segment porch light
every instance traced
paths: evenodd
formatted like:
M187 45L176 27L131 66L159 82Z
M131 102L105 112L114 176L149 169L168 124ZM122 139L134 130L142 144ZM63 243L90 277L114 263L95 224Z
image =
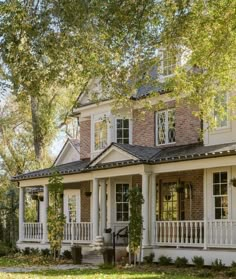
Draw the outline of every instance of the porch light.
M92 193L92 192L87 191L86 193L85 191L85 196L87 197L91 197Z
M230 182L232 186L236 187L236 178L235 177L231 179Z

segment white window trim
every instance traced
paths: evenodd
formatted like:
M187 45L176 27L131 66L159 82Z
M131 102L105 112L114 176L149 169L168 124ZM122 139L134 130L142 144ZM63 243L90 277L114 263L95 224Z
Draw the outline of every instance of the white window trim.
M231 173L229 169L219 168L220 169L216 169L212 170L209 174L211 175L211 190L212 208L212 219L215 221L226 221L231 219L232 214L231 210L232 210L231 198L231 194L230 181ZM214 195L213 192L213 177L214 173L223 173L221 172L226 172L227 174L227 195ZM227 196L228 206L228 214L227 218L223 219L216 219L215 216L215 197L218 196Z
M69 189L68 190L64 190L64 202L63 200L64 208L64 214L66 218L66 223L69 223L68 200L68 195L76 195L76 199L78 199L78 204L76 206L76 223L80 223L81 221L81 194L80 189L73 190Z
M132 144L132 128L133 130L132 120L129 118L116 117L115 120L115 126L114 124L115 128L115 142L117 142L117 120L119 120L128 119L129 121L129 144Z
M95 150L95 123L103 121L104 117L106 117L107 121L107 146L109 146L110 142L111 135L110 134L109 119L110 121L110 114L109 112L105 112L103 113L92 115L91 120L91 153L96 154L98 154L106 148L102 149Z
M165 119L168 119L168 112L171 111L175 111L175 108L170 108L172 109L161 110L156 112L155 115L155 122L156 134L156 138L155 143L156 141L156 146L161 146L175 144L176 142L176 137L174 142L166 142L162 144L158 143L158 113L165 112L166 115L167 113L167 118L165 114ZM165 139L168 139L168 121L165 121ZM176 116L175 118L175 124L176 122ZM176 126L175 127L176 129Z
M121 223L125 224L129 222L129 220L127 221L118 221L117 218L117 210L116 203L117 205L116 198L116 188L117 184L128 184L129 186L129 190L131 189L131 185L130 182L124 181L116 181L115 184L114 198L115 204L115 209L114 211L115 215L114 217L115 223L119 224L123 224ZM129 217L130 215L130 209L129 211ZM129 205L129 210L130 208L130 203Z

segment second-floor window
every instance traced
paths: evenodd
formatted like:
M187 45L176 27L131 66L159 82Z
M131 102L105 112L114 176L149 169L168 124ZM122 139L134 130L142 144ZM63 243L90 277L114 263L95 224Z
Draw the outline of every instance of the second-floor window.
M217 97L217 107L214 111L214 117L216 125L216 128L227 128L228 126L228 107L227 109L228 99L227 94L220 95L222 96Z
M125 144L129 144L130 139L129 134L129 119L116 119L116 139L117 143Z
M104 149L107 146L108 142L107 137L108 139L108 134L107 129L108 131L108 125L106 120L99 120L94 123L94 150L96 151Z
M170 109L166 110L160 111L156 113L156 143L157 145L173 143L175 142L175 109Z
M165 50L161 50L163 51L160 51L160 64L161 68L160 71L163 76L169 76L173 75L177 64L177 60L176 55L175 55L169 51Z

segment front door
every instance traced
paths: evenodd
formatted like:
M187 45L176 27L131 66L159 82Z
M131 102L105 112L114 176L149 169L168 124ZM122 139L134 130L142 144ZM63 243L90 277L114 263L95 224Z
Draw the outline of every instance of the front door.
M69 223L79 223L81 220L81 214L80 210L81 206L80 197L80 190L65 190L64 193L64 213L66 217L66 222Z

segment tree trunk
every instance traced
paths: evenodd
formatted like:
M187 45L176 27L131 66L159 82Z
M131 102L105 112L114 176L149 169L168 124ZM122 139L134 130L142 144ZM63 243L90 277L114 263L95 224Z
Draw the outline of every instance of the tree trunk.
M41 128L40 124L39 105L38 97L30 95L31 101L31 106L32 122L33 134L33 138L35 154L36 159L39 163L42 162L43 156L43 137Z

